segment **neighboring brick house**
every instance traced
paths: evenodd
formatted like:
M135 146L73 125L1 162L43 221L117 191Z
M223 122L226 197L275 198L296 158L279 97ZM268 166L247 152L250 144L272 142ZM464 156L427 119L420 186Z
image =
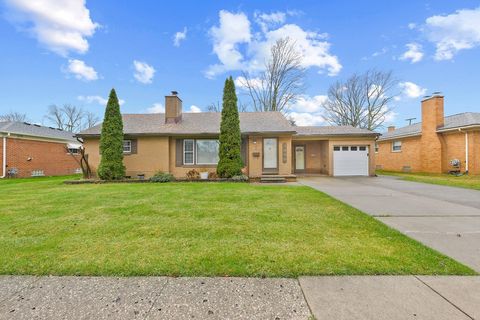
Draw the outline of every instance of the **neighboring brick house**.
M394 171L434 173L445 173L456 169L450 162L456 159L460 161L460 171L472 174L480 174L480 113L467 112L444 117L444 97L437 94L423 100L421 104L422 110L422 122L413 124L402 128L389 127L388 132L382 135L377 141L376 163L378 169Z
M322 174L334 176L351 175L375 175L374 157L369 155L373 149L377 133L367 130L350 127L308 127L294 126L279 112L240 112L240 126L242 137L242 156L245 166L244 171L250 178L259 179L294 179L299 174ZM189 170L215 172L218 159L218 142L221 114L217 112L182 113L182 101L174 91L171 95L165 97L165 113L151 114L123 114L124 136L124 161L127 176L135 177L140 176L150 177L158 171L169 172L178 178L184 177ZM77 134L82 138L93 171L97 170L100 160L99 143L101 131L101 124Z
M78 150L81 145L76 139L72 133L53 128L22 122L5 121L0 123L0 162L2 166L0 169L1 178L12 177L51 176L79 173L80 167L77 161L79 158ZM67 146L73 154L73 155L66 151Z

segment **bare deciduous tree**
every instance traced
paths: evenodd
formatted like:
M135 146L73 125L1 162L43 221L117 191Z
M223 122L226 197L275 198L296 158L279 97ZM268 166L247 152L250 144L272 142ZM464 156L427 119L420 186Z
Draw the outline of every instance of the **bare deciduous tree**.
M287 37L277 40L271 48L270 58L265 63L265 70L256 76L252 76L246 72L243 73L243 77L239 78L240 84L245 87L252 101L253 107L255 111L276 111L287 112L289 107L304 91L305 70L302 65L303 56L296 48L296 42Z
M397 80L394 79L392 72L385 72L373 70L369 70L363 74L354 74L344 82L339 81L329 87L328 94L328 99L323 106L325 111L324 116L325 120L334 125L349 125L360 128L365 128L370 130L374 130L382 126L387 116L392 110L390 104L397 94L394 89L397 85Z
M220 102L218 101L215 103L213 102L207 106L207 110L210 112L220 112L222 111L222 107ZM242 102L238 102L238 111L241 112L246 112L248 111L248 107L244 104Z
M53 123L56 127L66 131L73 132L77 132L83 129L89 128L93 126L99 122L99 117L94 114L90 112L86 112L80 107L68 104L66 104L61 107L55 105L51 105L48 110L47 119Z
M24 122L28 121L27 115L22 113L16 112L11 112L1 115L0 116L0 121L9 121L20 122Z
M83 129L87 129L92 127L99 123L100 121L100 117L95 114L91 112L85 112L85 120L84 124Z

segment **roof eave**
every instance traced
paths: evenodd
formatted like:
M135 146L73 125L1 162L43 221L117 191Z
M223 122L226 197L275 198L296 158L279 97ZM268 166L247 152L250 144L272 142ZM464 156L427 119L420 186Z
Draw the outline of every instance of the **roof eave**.
M154 133L124 133L124 135L129 136L177 136L198 135L219 135L221 132L199 132L165 133L159 133L152 132ZM269 134L267 135L276 134L293 134L297 131L246 131L240 133L243 135L248 135L255 134L262 135ZM88 137L100 137L101 134L97 133L80 133L75 135L75 137L81 137L79 138Z
M336 137L340 136L345 137L345 136L364 137L376 137L380 135L379 133L340 133L338 134L298 134L294 135L295 138L302 137Z
M380 135L380 139L379 137L378 141L385 141L398 139L412 137L421 136L421 132L415 132L415 133L399 135L383 138Z

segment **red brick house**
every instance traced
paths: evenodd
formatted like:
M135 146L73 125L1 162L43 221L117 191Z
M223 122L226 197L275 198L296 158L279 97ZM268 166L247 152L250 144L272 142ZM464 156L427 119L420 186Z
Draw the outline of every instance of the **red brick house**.
M79 158L78 150L81 145L74 137L73 133L53 128L28 123L20 122L5 121L0 123L0 178L65 175L76 173L80 173L80 166L77 161ZM67 152L68 147L71 153Z
M376 164L378 169L393 171L437 173L444 173L455 170L476 175L480 175L480 113L472 112L461 113L448 116L444 116L444 97L438 93L426 98L421 103L422 115L422 121L402 128L389 127L387 132L378 139L376 150ZM452 166L455 161L458 166Z

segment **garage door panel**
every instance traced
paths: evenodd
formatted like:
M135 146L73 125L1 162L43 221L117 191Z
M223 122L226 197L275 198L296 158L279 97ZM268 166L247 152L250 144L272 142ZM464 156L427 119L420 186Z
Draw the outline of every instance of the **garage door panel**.
M335 146L333 154L334 160L334 176L369 176L369 158L368 147L364 146Z

